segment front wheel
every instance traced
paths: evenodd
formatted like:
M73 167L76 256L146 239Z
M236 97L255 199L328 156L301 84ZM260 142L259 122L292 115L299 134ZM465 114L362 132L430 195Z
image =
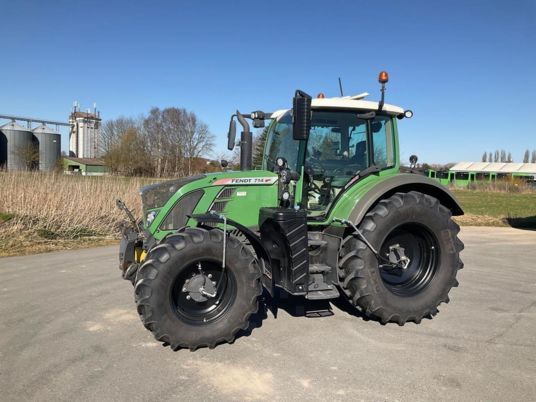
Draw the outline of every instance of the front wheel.
M340 271L343 289L355 305L368 316L376 319L383 323L396 322L401 325L408 321L419 323L423 317L431 317L438 312L437 307L440 303L449 301L448 294L452 287L458 285L456 278L457 271L464 266L458 255L463 248L463 243L458 239L459 227L451 218L451 212L435 198L418 192L396 194L379 202L365 217L359 228L367 239L380 254L380 259L360 240L354 234L346 237L341 248ZM396 260L397 264L389 263Z
M169 236L159 245L150 251L137 275L135 289L135 296L138 312L143 323L154 335L157 340L169 345L175 350L182 347L194 350L203 346L213 347L222 342L232 342L240 329L247 329L250 316L257 311L259 297L262 293L260 269L253 255L236 237L229 235L227 239L226 256L226 266L222 268L223 232L217 229L209 230L198 228L188 228L182 233Z

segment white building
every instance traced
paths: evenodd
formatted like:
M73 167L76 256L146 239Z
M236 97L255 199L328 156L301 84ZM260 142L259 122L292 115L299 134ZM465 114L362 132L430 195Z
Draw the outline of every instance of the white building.
M95 106L93 112L88 111L84 112L79 111L79 107L76 103L69 118L69 122L71 125L71 129L69 139L69 155L79 158L98 158L100 131L101 121L100 115Z

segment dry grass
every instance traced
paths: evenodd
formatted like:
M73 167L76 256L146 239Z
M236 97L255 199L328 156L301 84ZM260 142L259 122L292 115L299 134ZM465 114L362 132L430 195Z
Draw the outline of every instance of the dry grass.
M536 188L532 182L528 182L519 178L512 179L505 179L493 181L492 182L486 181L477 181L469 183L466 189L470 190L482 192L505 193L535 193ZM457 187L452 187L455 189Z
M115 207L115 200L120 197L128 206L134 210L135 216L140 216L141 202L138 191L141 186L157 181L157 179L113 177L87 177L35 172L0 172L0 256L33 253L54 250L75 248L109 244L118 241L121 224L125 222L125 215ZM515 193L487 188L483 191L455 190L467 215L455 219L462 225L511 226L536 229L536 192L523 192Z
M71 176L60 174L32 172L0 172L0 255L15 254L61 248L69 248L87 244L94 240L101 243L118 237L120 225L125 219L124 214L115 207L115 200L120 197L139 216L141 205L138 191L140 187L154 180L136 178Z

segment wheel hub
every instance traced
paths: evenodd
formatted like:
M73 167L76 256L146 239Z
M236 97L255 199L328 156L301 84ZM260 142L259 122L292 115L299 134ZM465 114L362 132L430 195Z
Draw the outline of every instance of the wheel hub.
M398 244L394 244L389 247L389 252L387 255L389 261L393 266L395 268L400 268L406 270L411 261L405 254L405 249Z
M206 275L203 273L199 273L194 275L191 279L187 280L182 291L187 293L187 298L199 303L204 302L216 296L216 282L213 282L210 277L212 275Z

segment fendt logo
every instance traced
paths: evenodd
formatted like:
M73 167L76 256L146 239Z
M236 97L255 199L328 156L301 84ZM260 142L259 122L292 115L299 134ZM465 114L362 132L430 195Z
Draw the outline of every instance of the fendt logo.
M256 178L228 178L220 179L214 182L213 185L269 185L273 184L277 181L277 177L258 177Z

